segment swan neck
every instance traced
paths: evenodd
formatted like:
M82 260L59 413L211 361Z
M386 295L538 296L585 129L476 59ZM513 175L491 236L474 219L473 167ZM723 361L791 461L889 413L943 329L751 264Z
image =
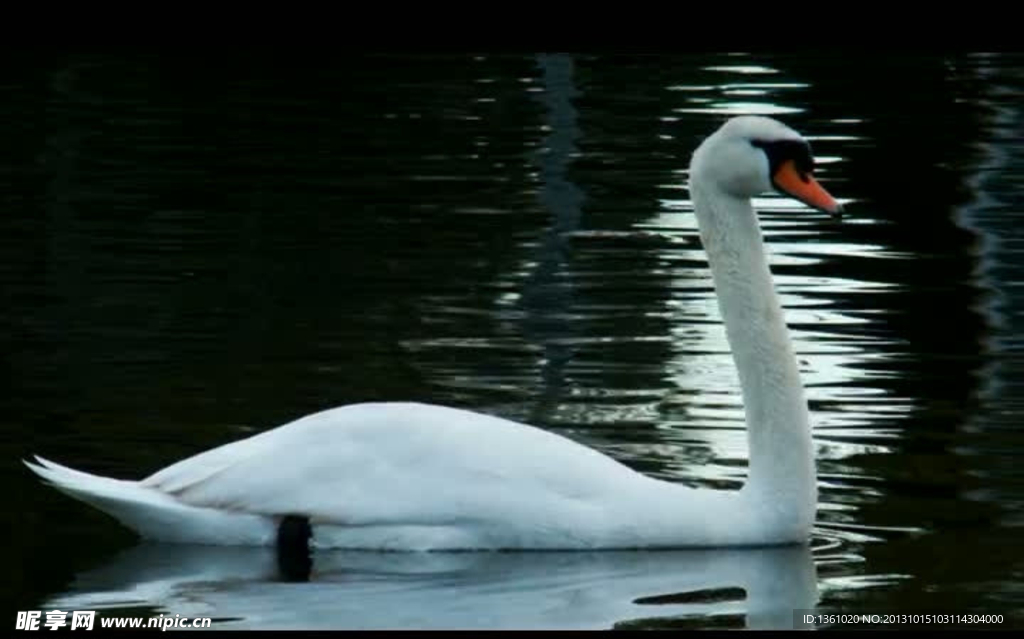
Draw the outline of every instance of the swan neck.
M750 462L748 479L744 491L772 501L776 510L785 516L812 517L817 497L814 455L806 400L796 360L780 302L775 292L757 217L749 200L698 186L692 192L702 241L708 258L718 302L741 385L747 426Z

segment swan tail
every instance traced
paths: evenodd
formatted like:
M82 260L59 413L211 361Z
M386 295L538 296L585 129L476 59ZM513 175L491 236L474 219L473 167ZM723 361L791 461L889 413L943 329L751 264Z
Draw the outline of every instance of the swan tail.
M72 469L35 455L35 463L23 459L24 464L38 476L59 491L91 506L111 516L143 538L157 541L183 543L260 546L273 544L275 539L276 522L273 518L255 514L191 506L155 489L142 486L139 482L102 477Z

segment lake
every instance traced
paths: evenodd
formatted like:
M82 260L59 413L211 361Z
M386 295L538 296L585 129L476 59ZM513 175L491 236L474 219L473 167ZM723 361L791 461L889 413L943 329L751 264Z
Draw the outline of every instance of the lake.
M3 595L9 610L96 609L102 614L211 616L217 628L793 628L794 610L828 614L937 613L1002 616L1002 624L962 623L966 627L1024 627L1024 430L1024 54L819 55L754 53L663 55L531 54L272 55L255 52L208 55L12 54L0 70L0 204L0 468L7 491L0 513L10 537ZM528 422L590 445L646 474L694 486L734 488L743 485L748 455L740 392L686 186L690 155L700 141L732 114L773 115L807 136L817 156L820 182L847 207L843 223L770 193L755 201L808 395L818 458L820 503L811 547L635 553L323 553L309 583L282 582L267 551L141 544L113 520L44 486L19 461L37 454L95 474L138 479L176 460L325 408L368 400L413 400L452 405Z

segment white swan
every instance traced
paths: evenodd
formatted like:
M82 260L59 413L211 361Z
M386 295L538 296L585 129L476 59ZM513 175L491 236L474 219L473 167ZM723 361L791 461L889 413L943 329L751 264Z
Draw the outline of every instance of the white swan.
M805 397L779 301L775 294L751 197L775 189L836 215L841 207L811 176L812 162L809 145L798 133L770 118L745 116L731 119L699 146L690 166L690 187L727 334L740 377L747 420L750 462L748 480L740 491L690 488L642 475L599 452L539 428L460 409L412 403L366 403L327 410L180 461L141 481L124 481L82 473L39 458L27 466L58 489L109 514L144 537L169 542L272 546L284 517L292 514L311 524L313 547L411 550L446 549L590 549L766 545L808 542L817 499L815 463Z

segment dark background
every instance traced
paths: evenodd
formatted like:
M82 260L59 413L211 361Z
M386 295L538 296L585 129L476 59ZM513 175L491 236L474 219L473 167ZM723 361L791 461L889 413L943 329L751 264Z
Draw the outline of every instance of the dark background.
M0 467L7 493L0 514L10 535L3 595L12 610L31 609L135 539L109 519L42 486L18 461L36 453L97 474L137 479L187 455L330 406L364 400L409 399L470 407L560 430L651 474L688 482L738 486L744 475L742 415L685 189L685 172L694 146L732 113L772 113L812 139L825 187L848 204L849 221L842 226L771 198L762 219L807 380L820 456L822 506L815 541L822 609L1015 613L1024 605L1020 419L1022 235L1022 55L689 54L685 55L348 55L280 58L251 53L232 55L9 55L0 65Z

